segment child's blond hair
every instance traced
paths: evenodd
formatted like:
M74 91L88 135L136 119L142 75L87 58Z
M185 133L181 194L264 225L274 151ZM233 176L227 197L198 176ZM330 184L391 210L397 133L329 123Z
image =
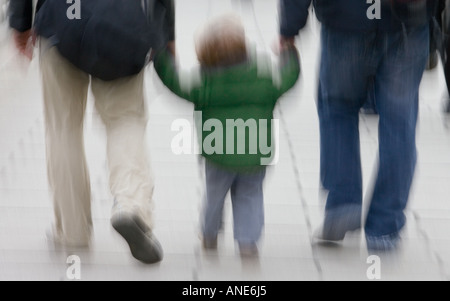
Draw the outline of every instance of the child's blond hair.
M206 23L197 33L195 41L195 47L198 59L201 65L205 67L224 67L244 62L247 58L247 47L245 31L244 27L240 18L233 14L226 14L215 18Z

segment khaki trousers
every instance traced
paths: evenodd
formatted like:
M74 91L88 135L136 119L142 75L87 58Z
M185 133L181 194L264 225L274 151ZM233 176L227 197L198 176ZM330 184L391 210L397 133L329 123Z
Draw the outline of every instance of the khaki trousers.
M111 192L114 197L113 215L118 209L138 214L151 228L153 181L150 169L145 142L147 119L144 97L144 71L135 76L107 82L91 77L74 66L60 55L56 47L50 47L46 39L40 42L40 60L42 76L46 137L48 179L54 206L56 235L67 245L83 245L89 243L92 230L91 201L90 181L85 156L83 130L88 91L90 86L95 100L95 107L106 127L107 141L107 155L109 170L109 183Z

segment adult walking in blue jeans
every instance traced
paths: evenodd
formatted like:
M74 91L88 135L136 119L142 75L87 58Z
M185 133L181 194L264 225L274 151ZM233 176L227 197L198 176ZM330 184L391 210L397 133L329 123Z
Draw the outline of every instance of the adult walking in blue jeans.
M389 250L397 248L400 238L400 233L406 222L405 212L416 165L416 126L418 115L418 97L419 87L429 53L429 22L438 1L430 0L386 0L378 1L350 0L314 0L315 12L321 24L321 59L317 106L320 125L320 171L322 187L328 191L323 226L317 234L318 238L329 241L342 241L347 232L361 228L362 200L363 188L361 165L358 114L366 99L369 85L372 80L379 118L379 156L378 173L364 227L368 250ZM311 0L280 0L280 46L294 42L294 38L305 25Z

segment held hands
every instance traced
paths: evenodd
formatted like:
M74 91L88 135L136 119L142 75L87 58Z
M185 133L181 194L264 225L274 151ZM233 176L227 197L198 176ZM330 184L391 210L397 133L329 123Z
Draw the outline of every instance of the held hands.
M173 56L175 57L176 52L175 45L175 41L169 41L166 46L164 50L163 48L163 51L167 51L168 52ZM158 54L154 49L151 49L151 55L150 53L151 60L153 60L157 58Z
M13 32L13 37L15 45L20 54L24 55L24 56L30 60L32 60L33 54L33 49L35 45L36 41L36 36L35 32L31 29L24 32L20 32L15 30Z
M285 37L281 36L277 39L279 40L274 41L273 45L272 46L272 51L277 55L278 55L285 50L293 47L293 48L297 47L295 45L295 37Z
M167 49L172 55L173 56L177 55L176 54L176 46L175 41L169 41L167 45Z

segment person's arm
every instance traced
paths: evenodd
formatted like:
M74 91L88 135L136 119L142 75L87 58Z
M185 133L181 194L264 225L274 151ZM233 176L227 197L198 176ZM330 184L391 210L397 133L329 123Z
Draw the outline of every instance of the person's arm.
M168 39L169 41L167 47L171 54L175 56L176 52L175 35L175 29L176 31L175 22L175 14L176 16L175 5L174 0L164 0L166 3L166 8L168 12L166 16L166 20L168 27L169 34Z
M168 38L169 42L174 41L175 39L175 5L174 0L160 0L166 9L166 23L168 31Z
M294 37L298 35L300 29L302 29L306 24L308 17L308 11L312 0L279 0L279 9L280 31L280 44L282 49L286 44L293 45L294 41Z
M154 60L154 67L156 72L164 85L175 94L180 97L189 101L195 102L195 98L193 94L193 89L191 84L184 86L180 83L180 77L176 63L173 55L166 49L157 55Z
M280 77L281 81L277 89L278 99L283 94L293 87L296 83L299 77L300 73L300 64L299 55L297 50L295 46L291 45L286 47L281 51L280 56Z
M26 32L32 28L33 12L33 0L10 0L9 3L9 23L10 27L19 32Z
M32 58L33 46L35 42L36 37L32 29L33 15L33 0L12 0L9 3L8 11L9 9L9 24L13 31L13 37L15 45L19 52L30 59Z

